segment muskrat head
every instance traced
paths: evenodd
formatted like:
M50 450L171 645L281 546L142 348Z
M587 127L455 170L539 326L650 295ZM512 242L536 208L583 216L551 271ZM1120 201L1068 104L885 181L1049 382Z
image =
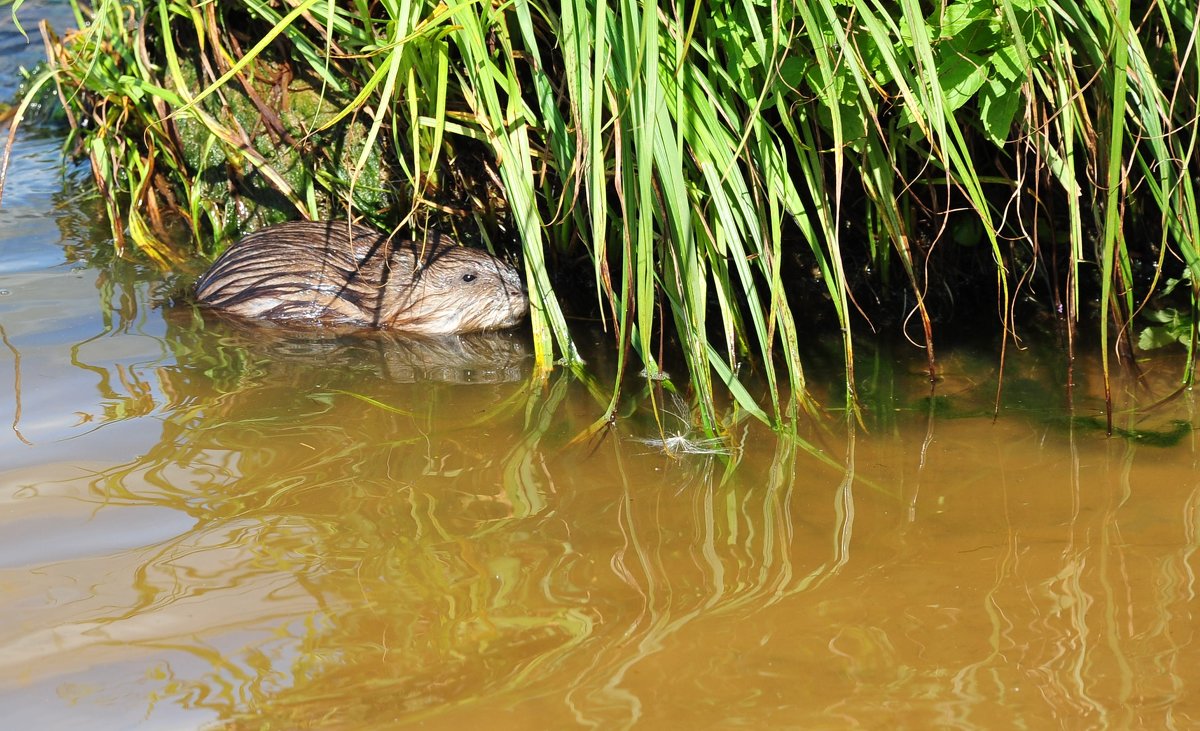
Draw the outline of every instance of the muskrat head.
M392 289L399 294L395 310L386 320L390 326L412 332L432 334L457 333L508 328L517 325L528 312L528 301L521 276L516 269L482 251L443 243L423 246L418 243L413 245L417 263L412 271L392 271Z

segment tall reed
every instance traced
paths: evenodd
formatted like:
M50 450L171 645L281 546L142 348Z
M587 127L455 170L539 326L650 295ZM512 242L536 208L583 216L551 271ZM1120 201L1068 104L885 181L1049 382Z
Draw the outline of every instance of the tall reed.
M990 302L1003 345L1019 335L1020 302L1031 298L1060 318L1071 349L1080 318L1095 318L1105 358L1133 353L1135 316L1153 310L1142 346L1180 339L1195 353L1200 221L1196 211L1197 15L1195 4L1016 0L802 0L773 3L741 1L579 0L479 3L462 0L292 0L194 4L180 0L101 1L90 11L76 4L80 27L60 40L47 33L52 74L109 209L118 248L127 240L166 266L180 257L166 241L164 210L182 213L193 247L209 256L255 213L258 218L355 214L381 226L449 225L499 242L508 231L520 239L531 298L533 338L540 367L579 360L557 282L575 252L586 251L597 316L618 345L617 384L636 360L651 379L664 377L664 336L674 335L687 368L699 425L713 434L741 413L782 425L808 407L801 353L817 319L831 320L841 339L848 405L854 408L854 339L859 331L900 328L927 351L934 371L936 324L969 294ZM767 381L763 396L749 385L751 372ZM821 303L822 313L799 308L800 301ZM728 395L735 413L717 407ZM616 414L618 391L604 416Z

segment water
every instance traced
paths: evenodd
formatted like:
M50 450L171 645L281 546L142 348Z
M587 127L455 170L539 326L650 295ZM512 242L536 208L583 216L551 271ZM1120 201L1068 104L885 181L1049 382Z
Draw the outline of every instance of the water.
M1070 412L1063 353L1044 347L1011 353L1001 416L990 415L998 368L993 352L946 348L932 399L917 350L861 348L865 428L850 428L835 414L798 425L801 440L780 439L754 422L733 426L733 455L667 454L644 440L696 436L668 413L661 434L630 387L628 415L599 437L581 438L603 407L588 385L561 373L533 381L525 343L512 337L423 345L396 338L303 336L205 319L169 301L174 282L149 268L126 264L87 265L103 245L104 225L79 170L60 176L57 138L21 137L0 216L0 694L4 728L72 729L647 728L1193 728L1200 722L1196 602L1200 518L1194 397L1188 391L1154 408L1173 389L1178 360L1146 360L1144 385L1117 377L1118 437L1103 434L1096 363L1081 358Z

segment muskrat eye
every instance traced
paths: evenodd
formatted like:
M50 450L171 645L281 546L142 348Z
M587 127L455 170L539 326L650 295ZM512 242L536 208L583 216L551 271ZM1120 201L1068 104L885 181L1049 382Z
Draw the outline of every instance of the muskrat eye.
M462 281L466 283L471 283L476 279L476 275L472 273L462 275Z

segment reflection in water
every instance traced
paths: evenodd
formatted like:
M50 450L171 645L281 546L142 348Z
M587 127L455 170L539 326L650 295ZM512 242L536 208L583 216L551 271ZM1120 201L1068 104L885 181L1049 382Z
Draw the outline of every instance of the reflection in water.
M180 536L124 556L132 594L116 613L109 595L52 630L54 643L82 663L113 658L113 644L146 659L158 702L206 710L229 727L380 726L380 718L448 726L694 727L716 717L731 725L879 726L903 707L912 724L993 727L1067 716L1092 725L1136 726L1163 704L1187 711L1179 689L1195 682L1190 640L1196 485L1175 483L1137 500L1131 485L1158 485L1162 451L1140 461L1136 446L1011 421L915 419L893 436L847 433L835 472L783 439L769 441L773 454L745 448L736 472L712 458L674 459L648 454L635 439L612 437L593 450L565 445L589 417L563 376L546 388L420 385L434 394L419 399L409 385L330 374L321 364L259 361L224 344L221 357L183 360L160 375L174 381L178 407L164 418L161 439L146 455L87 481L93 496L111 506L158 506L195 520ZM913 510L906 500L910 479L922 487ZM197 393L199 382L238 387Z
M528 344L521 335L513 332L487 332L437 337L415 337L410 334L379 330L367 331L349 329L341 331L328 327L307 329L266 322L251 322L207 311L203 313L208 329L226 333L221 339L221 346L251 350L266 363L322 364L330 370L370 373L398 382L501 383L520 381L529 377L532 369L532 357ZM201 355L206 343L197 341L191 330L196 324L193 320L203 314L198 309L178 307L169 315L178 321L174 331Z
M78 279L112 303L99 319L48 345L25 319L45 281L16 289L20 302L4 313L25 368L31 446L0 470L0 499L5 505L0 576L8 625L0 630L0 706L30 727L52 725L85 708L92 727L129 728L156 718L228 728L543 727L1008 727L1069 718L1083 726L1190 726L1199 664L1193 639L1198 500L1194 444L1153 447L1135 435L1166 433L1174 419L1193 423L1187 396L1148 413L1121 412L1128 439L1106 439L1090 426L1091 411L1047 409L1058 361L1030 352L1012 365L1010 399L996 422L990 409L996 374L963 355L944 353L945 380L934 390L892 353L861 391L872 396L866 431L832 421L797 426L803 439L781 438L750 422L734 426L730 455L665 453L646 446L661 427L631 401L615 428L592 443L574 443L602 408L569 373L531 382L524 345L516 338L428 345L381 336L251 330L180 307L151 307L154 274L137 271L124 281ZM76 373L53 399L29 374ZM102 709L135 709L133 721L115 714L96 722Z

